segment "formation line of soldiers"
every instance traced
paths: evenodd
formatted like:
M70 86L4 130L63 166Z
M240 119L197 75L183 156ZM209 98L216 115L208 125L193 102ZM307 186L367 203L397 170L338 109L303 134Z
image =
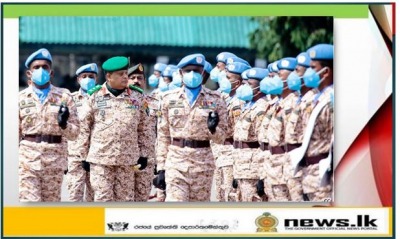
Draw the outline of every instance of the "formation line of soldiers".
M214 69L201 53L185 56L177 65L156 64L152 75L147 80L141 63L130 67L129 58L120 56L112 57L102 64L106 80L104 84L98 86L98 67L94 62L83 66L75 71L80 89L73 93L50 84L53 74L51 53L43 48L30 55L25 63L29 87L19 93L19 200L23 202L42 201L60 201L62 182L65 174L70 201L129 201L144 202L154 198L158 201L210 201L213 178L216 184L217 201L326 201L332 198L333 101L333 45L319 44L300 54L296 58L286 57L268 65L267 69L252 67L248 62L229 52L222 52L216 56L217 63ZM212 90L204 87L208 79L218 83L220 89ZM155 88L149 95L143 91L148 86ZM153 184L157 193L150 196Z

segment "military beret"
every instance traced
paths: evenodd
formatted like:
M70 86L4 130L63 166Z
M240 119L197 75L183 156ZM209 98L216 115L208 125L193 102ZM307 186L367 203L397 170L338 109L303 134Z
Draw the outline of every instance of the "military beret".
M242 80L243 79L244 80L248 80L248 77L247 73L251 70L249 69L246 70L241 73Z
M237 56L232 53L228 52L222 52L218 54L216 58L217 62L219 62L226 63L226 59L230 57L235 57Z
M267 69L269 72L273 72L272 68L272 64L274 63L270 63L269 65L268 63Z
M235 62L240 62L245 64L251 68L249 63L245 60L241 58L237 57L228 57L225 62L225 64L229 64Z
M177 67L181 69L186 66L189 65L196 65L203 66L204 68L205 63L205 59L204 55L197 53L198 54L193 54L186 56L183 58L181 60L178 64Z
M80 67L80 68L77 69L76 74L77 76L84 72L91 72L96 74L98 73L98 69L97 64L93 63L91 63Z
M308 49L307 52L311 60L333 60L334 54L334 52L333 45L329 44L318 44Z
M134 66L129 68L128 71L128 76L130 76L130 75L135 73L138 74L143 74L144 76L144 68L140 62L139 64L138 64Z
M127 57L117 56L115 57L109 58L109 59L105 61L102 65L102 67L105 71L110 72L126 69L128 68L129 62L128 58Z
M164 70L162 73L163 78L164 77L168 77L172 78L173 77L173 73L178 69L177 66L173 65L168 65Z
M285 57L287 58L282 58L278 63L277 65L279 70L285 69L288 70L292 71L295 70L296 66L297 66L297 62L296 58L290 57Z
M250 69L251 67L244 63L240 62L232 62L227 65L227 71L236 74L241 74L246 70Z
M212 69L212 65L207 61L205 61L205 64L204 69L207 73L211 74L210 73Z
M52 58L50 53L47 49L43 48L41 48L30 55L27 59L25 63L25 65L28 69L32 61L37 60L47 60L51 62L52 62Z
M154 70L157 71L161 72L164 71L167 66L166 64L162 63L156 63L154 66Z
M254 67L256 68L251 68L247 73L248 80L249 79L255 79L260 81L267 76L269 72L268 71L267 69L258 68Z
M271 67L272 71L272 72L277 73L279 71L278 64L279 60L274 62L273 62Z
M311 60L309 56L306 52L302 52L304 53L300 53L296 58L297 60L297 64L301 66L308 67L306 68L310 67L310 62Z

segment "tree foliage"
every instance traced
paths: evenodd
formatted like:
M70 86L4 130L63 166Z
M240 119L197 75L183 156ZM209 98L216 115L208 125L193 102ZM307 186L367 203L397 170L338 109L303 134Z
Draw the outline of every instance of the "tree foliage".
M254 30L250 35L250 39L251 49L257 50L257 57L267 59L268 63L286 57L294 57L301 52L305 51L313 45L321 43L328 43L333 44L333 17L252 17L250 21L255 21L259 23L259 27Z

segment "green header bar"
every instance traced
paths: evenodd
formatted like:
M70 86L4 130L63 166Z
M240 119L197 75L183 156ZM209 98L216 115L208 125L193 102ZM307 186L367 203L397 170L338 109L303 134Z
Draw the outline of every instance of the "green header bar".
M15 4L11 4L3 3L4 7L3 18L17 18L23 16L332 16L336 18L368 18L368 5L360 4L263 4L169 4L89 4Z

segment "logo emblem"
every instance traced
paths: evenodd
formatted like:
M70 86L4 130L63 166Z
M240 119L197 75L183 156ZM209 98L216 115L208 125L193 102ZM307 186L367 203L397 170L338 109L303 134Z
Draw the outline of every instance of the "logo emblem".
M309 55L311 58L315 58L316 54L315 50L311 50L313 51L310 51Z
M233 71L235 69L235 65L229 65L228 67L229 71Z
M95 65L93 63L91 66L91 70L95 70Z
M142 65L140 63L139 66L139 71L143 72L143 70L144 70Z
M42 55L46 57L49 55L49 52L44 50L43 52L42 50Z
M111 223L107 223L108 229L108 230L113 231L124 231L128 230L129 223L123 222L113 222Z
M304 63L306 58L304 58L306 57L302 55L300 56L299 56L297 60L298 60L299 63Z
M234 62L233 58L228 58L227 61L227 63L233 63Z
M198 63L202 63L202 58L200 57L196 57L196 62Z
M252 76L254 76L256 74L256 70L253 69L249 71L249 75Z
M284 67L288 67L289 65L289 61L287 60L282 60L281 65Z
M218 57L218 60L222 60L224 58L224 54L220 54Z
M278 224L278 219L274 216L272 216L269 212L265 212L260 216L256 218L255 223L258 228L257 227L257 232L277 232L277 230L276 228Z
M277 63L273 63L272 67L274 71L278 70Z

